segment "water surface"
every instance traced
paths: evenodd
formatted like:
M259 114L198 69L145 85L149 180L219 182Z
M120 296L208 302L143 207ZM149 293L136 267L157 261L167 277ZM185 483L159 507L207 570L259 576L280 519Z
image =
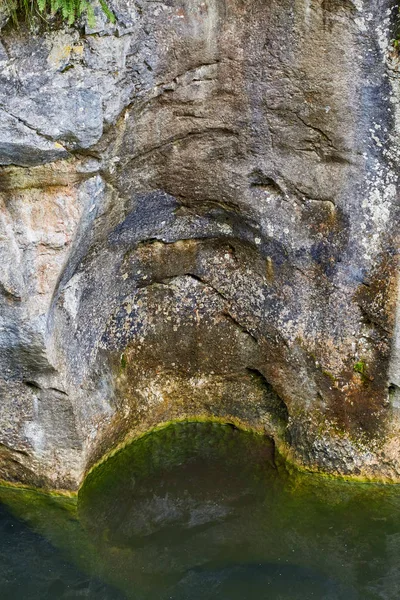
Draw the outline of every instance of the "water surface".
M3 505L0 511L0 597L5 600L17 598L79 598L155 600L353 600L396 599L400 597L400 491L398 487L344 482L289 471L280 461L275 462L273 447L267 438L216 423L185 423L175 424L146 435L119 452L91 473L81 490L78 502L4 488L0 492Z

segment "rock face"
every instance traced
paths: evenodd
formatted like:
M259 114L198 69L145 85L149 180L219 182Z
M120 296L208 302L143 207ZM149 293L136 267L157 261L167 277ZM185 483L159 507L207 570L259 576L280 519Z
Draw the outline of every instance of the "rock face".
M93 463L119 443L155 425L176 418L208 416L253 427L273 437L277 446L299 464L331 473L400 480L400 299L398 295L400 90L399 59L391 44L397 12L396 0L173 0L167 2L112 0L117 25L107 24L99 11L96 26L34 32L3 26L0 49L0 472L1 478L52 488L75 489Z

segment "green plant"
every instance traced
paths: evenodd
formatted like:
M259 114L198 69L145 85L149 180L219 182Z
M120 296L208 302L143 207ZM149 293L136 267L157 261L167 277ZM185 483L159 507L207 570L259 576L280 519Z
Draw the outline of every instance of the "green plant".
M368 367L365 361L361 359L354 364L353 370L360 375L361 379L363 383L368 383L366 382L371 381L371 378L368 373Z
M367 368L366 363L362 360L358 360L354 365L354 371L362 375L365 375L366 373Z
M395 25L393 41L393 44L396 49L400 49L400 2L397 9L397 15Z
M95 14L92 0L0 0L0 2L5 3L15 24L17 24L22 19L31 24L34 18L38 17L45 21L51 18L58 17L70 25L74 24L82 15L86 16L89 26L95 26ZM115 16L108 6L106 0L99 0L99 3L104 13L111 22L115 23Z
M127 366L127 359L125 354L123 352L121 355L120 361L120 365L122 370L125 370Z

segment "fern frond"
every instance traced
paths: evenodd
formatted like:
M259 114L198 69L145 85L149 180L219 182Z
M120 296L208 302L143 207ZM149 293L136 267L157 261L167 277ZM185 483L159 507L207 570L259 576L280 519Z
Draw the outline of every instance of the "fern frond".
M87 19L89 27L94 28L96 24L96 21L94 9L92 4L90 3L88 3L86 11Z
M40 13L44 13L46 9L47 1L48 0L37 0L38 9Z
M109 21L114 24L116 22L116 18L114 14L110 9L106 1L104 0L99 0L100 5L104 13Z
M0 0L7 5L13 22L17 25L21 19L31 23L34 16L51 17L60 16L62 20L70 25L74 24L81 16L85 16L90 27L94 27L96 21L93 0ZM103 11L107 18L111 23L115 23L116 19L114 14L108 5L107 0L98 0Z

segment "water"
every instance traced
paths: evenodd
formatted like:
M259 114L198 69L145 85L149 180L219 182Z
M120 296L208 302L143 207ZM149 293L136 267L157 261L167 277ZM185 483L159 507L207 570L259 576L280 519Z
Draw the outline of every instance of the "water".
M5 600L88 598L98 599L175 600L397 600L400 596L400 487L332 481L322 477L291 472L275 457L271 443L266 438L215 423L179 423L145 436L118 453L90 474L79 495L79 501L6 488L0 489L0 597Z
M22 521L13 517L5 507L0 505L0 599L5 600L52 600L58 598L70 599L87 598L102 600L114 600L125 597L96 578L84 573L69 562L42 536L29 529Z

